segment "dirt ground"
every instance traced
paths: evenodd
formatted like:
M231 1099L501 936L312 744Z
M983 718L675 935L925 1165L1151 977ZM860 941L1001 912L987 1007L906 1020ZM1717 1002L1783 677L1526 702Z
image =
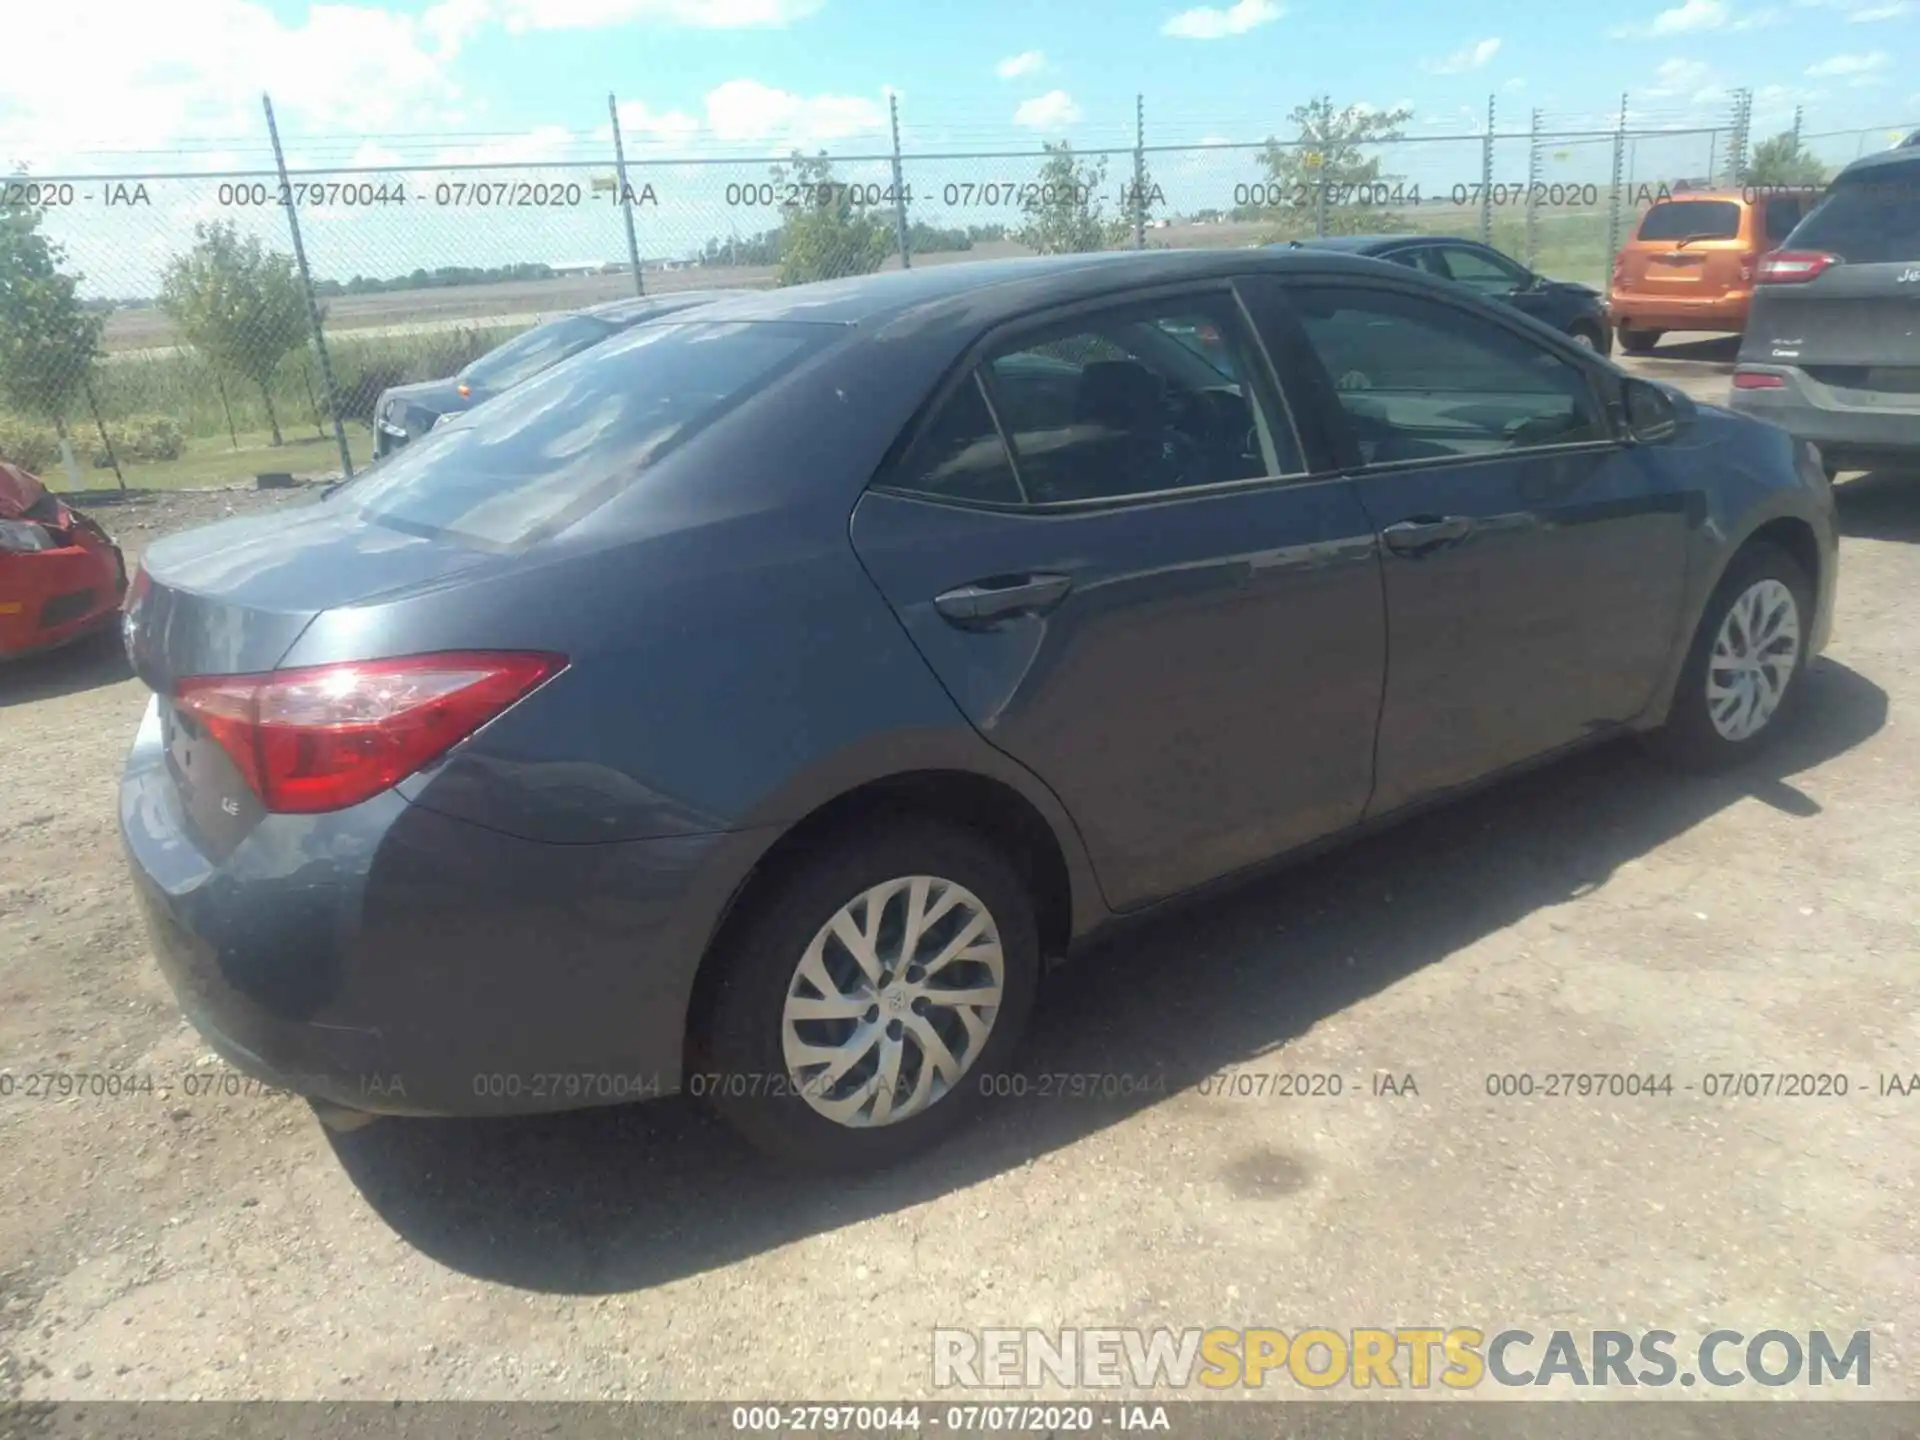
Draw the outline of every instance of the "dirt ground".
M0 1398L874 1398L930 1395L933 1326L1464 1326L1551 1329L1871 1331L1874 1398L1920 1399L1920 1099L1879 1094L1882 1076L1920 1071L1919 878L1920 475L1849 480L1836 639L1807 680L1803 710L1759 769L1714 781L1677 778L1622 744L1552 767L1128 936L1051 981L1027 1047L1031 1074L1109 1072L1163 1079L1164 1096L1008 1099L952 1144L904 1170L849 1183L775 1173L682 1101L524 1122L391 1122L330 1136L297 1101L204 1091L221 1069L181 1020L150 959L123 877L113 820L113 778L146 698L110 641L0 674L0 1071L14 1079L0 1106ZM1627 1099L1497 1098L1486 1077L1521 1072L1671 1072L1675 1094ZM135 553L157 534L296 495L165 496L96 512ZM1709 1072L1844 1074L1845 1098L1706 1098ZM1348 1077L1339 1100L1224 1095L1217 1077L1308 1071ZM29 1099L29 1074L112 1071L152 1081L132 1094ZM1724 354L1680 346L1651 364L1724 394ZM1413 1076L1415 1093L1374 1094L1379 1075Z

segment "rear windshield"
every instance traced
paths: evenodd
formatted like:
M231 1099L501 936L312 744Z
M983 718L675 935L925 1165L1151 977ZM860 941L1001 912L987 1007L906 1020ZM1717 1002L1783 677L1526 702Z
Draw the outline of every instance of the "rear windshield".
M1806 216L1787 239L1786 248L1825 251L1853 264L1900 263L1920 260L1920 165L1904 165L1838 181L1826 199Z
M614 327L598 319L577 314L534 327L470 363L457 377L474 386L497 392L517 385L573 354L587 348L614 333Z
M843 333L843 327L819 324L733 322L647 325L628 330L395 452L338 491L334 499L399 528L429 533L448 532L486 544L512 548L552 535L628 486L654 462Z
M1637 239L1653 241L1677 241L1687 239L1732 239L1738 237L1741 207L1733 201L1708 200L1669 201L1653 206L1643 219L1637 233Z

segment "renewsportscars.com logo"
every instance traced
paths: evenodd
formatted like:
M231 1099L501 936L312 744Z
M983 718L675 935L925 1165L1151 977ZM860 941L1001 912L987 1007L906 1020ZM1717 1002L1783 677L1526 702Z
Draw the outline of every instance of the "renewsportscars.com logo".
M1685 1344L1671 1331L1486 1331L1474 1327L1306 1328L1290 1334L1276 1329L1215 1327L1204 1329L935 1329L932 1380L937 1389L1039 1388L1051 1384L1078 1390L1106 1388L1226 1390L1289 1384L1311 1389L1474 1389L1489 1383L1503 1387L1708 1387L1871 1384L1871 1333L1856 1330L1839 1342L1827 1331L1714 1331Z

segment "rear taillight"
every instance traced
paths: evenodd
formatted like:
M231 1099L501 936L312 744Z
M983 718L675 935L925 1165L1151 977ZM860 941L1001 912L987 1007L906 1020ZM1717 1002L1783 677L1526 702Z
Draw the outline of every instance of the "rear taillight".
M1611 285L1617 288L1625 283L1625 255L1617 255L1614 261L1611 276Z
M1766 372L1736 369L1732 379L1733 388L1749 390L1786 388L1786 379L1780 375Z
M197 677L180 681L174 694L179 708L193 716L231 758L267 810L281 813L316 813L342 809L373 797L445 752L565 667L562 657L537 653L456 652L233 676Z
M1792 284L1810 282L1839 261L1839 257L1823 252L1776 250L1761 257L1758 270L1758 284Z
M1754 280L1755 266L1757 257L1754 253L1750 252L1740 256L1738 268L1739 280L1743 283L1750 283Z

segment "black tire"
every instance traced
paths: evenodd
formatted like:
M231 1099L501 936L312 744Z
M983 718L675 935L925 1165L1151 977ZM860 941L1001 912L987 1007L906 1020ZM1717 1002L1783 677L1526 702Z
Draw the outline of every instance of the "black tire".
M1586 323L1576 323L1569 327L1568 334L1578 343L1582 344L1604 357L1611 352L1610 333L1598 326Z
M1807 660L1806 644L1813 626L1813 584L1794 557L1771 543L1752 543L1735 556L1705 607L1682 671L1665 726L1648 737L1649 746L1666 761L1691 769L1717 770L1741 763L1765 746L1794 708ZM1778 581L1791 595L1797 611L1798 646L1777 707L1755 732L1738 739L1730 739L1715 726L1708 699L1708 672L1718 634L1736 600L1765 579Z
M1640 329L1628 326L1620 326L1617 331L1618 338L1624 351L1630 354L1642 355L1652 351L1664 332L1654 329Z
M701 1061L687 1085L757 1149L785 1162L817 1170L876 1169L906 1159L966 1121L982 1105L993 1076L1004 1074L1030 1014L1041 963L1032 896L1016 872L989 840L972 830L927 819L903 817L847 833L782 877L768 892L742 900L750 909L723 939ZM886 880L926 874L962 886L980 901L998 935L1002 960L1001 999L983 1044L958 1081L916 1114L890 1123L854 1128L820 1114L789 1070L783 1049L783 1010L798 967L810 944L842 907Z

